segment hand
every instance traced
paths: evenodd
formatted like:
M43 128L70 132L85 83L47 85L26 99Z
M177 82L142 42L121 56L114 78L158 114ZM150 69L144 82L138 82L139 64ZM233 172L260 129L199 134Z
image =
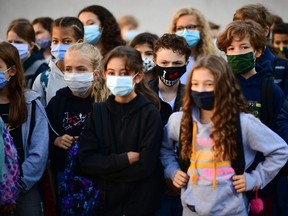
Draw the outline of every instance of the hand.
M182 188L182 187L186 186L187 183L189 179L189 175L186 175L188 174L180 170L177 170L177 171L173 179L173 185L178 188Z
M138 161L139 161L140 157L140 154L136 152L129 152L127 153L128 157L129 163L132 164Z
M235 187L236 192L241 193L246 191L246 178L244 174L242 175L235 175L232 177L233 183L234 189Z
M66 150L70 148L78 138L78 136L76 137L71 136L67 134L64 135L56 138L54 142L54 145L58 147Z

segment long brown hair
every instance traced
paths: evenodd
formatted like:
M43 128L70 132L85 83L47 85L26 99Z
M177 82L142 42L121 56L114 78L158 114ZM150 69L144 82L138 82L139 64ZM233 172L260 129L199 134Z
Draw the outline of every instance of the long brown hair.
M8 123L13 127L17 127L26 121L27 115L27 110L25 101L24 92L25 79L23 70L18 51L12 44L5 42L0 42L0 57L6 64L8 68L15 67L16 71L15 75L11 77L8 83L4 88L8 88L7 96L10 101L10 106L8 116Z
M191 81L194 70L204 68L210 70L214 77L214 112L211 119L213 126L211 137L214 141L215 145L213 147L214 152L217 159L235 159L237 154L236 147L236 137L237 133L235 124L239 113L242 112L248 112L246 103L234 76L229 66L223 58L213 55L207 55L207 56L200 58L195 64L191 72L187 83L185 95L183 101L182 110L183 108L183 115L181 123L181 133L180 140L182 145L181 154L181 158L185 160L190 159L192 151L192 121L193 123L192 114L192 107L194 106L194 102L191 96Z
M113 58L121 58L124 60L127 71L135 71L135 73L143 73L143 62L141 56L141 54L135 49L129 46L118 46L112 50L108 53L104 60L104 72L107 68L107 65L109 61ZM160 109L160 101L158 97L153 90L149 88L148 84L142 78L141 82L135 85L135 89L136 93L140 93L155 104L156 107Z

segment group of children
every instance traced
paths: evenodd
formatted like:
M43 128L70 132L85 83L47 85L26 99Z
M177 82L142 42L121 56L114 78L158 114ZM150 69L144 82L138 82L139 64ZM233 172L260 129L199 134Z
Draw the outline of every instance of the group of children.
M56 201L51 208L57 209L57 215L84 215L75 208L71 211L67 206L77 205L64 197L61 187L69 168L84 181L74 187L80 187L79 199L85 199L80 209L95 205L87 215L154 215L158 216L177 215L253 215L258 213L249 203L251 197L248 192L258 193L264 204L261 215L286 215L287 209L279 199L288 187L287 173L279 172L288 160L287 132L288 124L288 103L286 99L286 75L280 82L274 83L274 56L266 45L269 34L265 29L270 27L263 19L262 14L270 15L264 6L251 4L243 7L235 12L233 20L217 38L218 49L214 46L207 19L195 8L184 8L177 11L171 23L170 32L159 37L147 32L137 35L127 46L121 37L120 30L115 18L106 8L96 5L89 6L80 11L77 17L62 17L54 20L52 24L49 68L29 76L23 70L26 61L32 54L26 50L37 48L35 40L20 37L21 33L14 26L29 26L28 22L20 19L12 23L7 32L7 42L0 42L0 113L12 137L20 157L19 196L9 209L0 203L0 215L43 215L43 205L47 204L47 197L39 185L47 183L41 176L48 169L53 172L51 192L55 193ZM84 196L87 181L98 187L97 200ZM68 167L67 158L77 143L77 167ZM42 43L42 55L48 48L43 38ZM220 50L224 52L227 60L221 57ZM47 169L48 153L50 162ZM19 43L23 49L21 54ZM24 87L31 87L33 91Z

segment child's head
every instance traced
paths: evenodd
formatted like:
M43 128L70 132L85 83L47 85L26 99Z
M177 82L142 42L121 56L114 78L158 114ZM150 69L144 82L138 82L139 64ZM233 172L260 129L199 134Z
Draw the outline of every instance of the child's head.
M36 39L36 43L43 49L45 49L49 47L51 43L52 30L51 28L53 23L53 19L49 17L40 17L35 19L34 19L32 23L35 33Z
M174 16L171 22L169 32L171 33L175 33L185 38L190 48L194 49L196 53L192 53L193 56L197 57L198 55L202 55L216 53L212 40L210 29L208 22L202 13L198 10L194 8L183 8L178 10Z
M35 33L32 25L29 21L20 19L12 21L7 31L7 40L8 42L13 44L17 49L19 53L20 57L20 59L24 61L25 60L29 57L32 52L36 52L40 49L35 45Z
M222 152L224 156L230 158L235 157L236 153L234 148L236 144L234 134L235 124L236 118L239 112L246 111L246 105L238 84L228 64L223 58L213 55L208 55L201 58L195 62L188 79L182 106L183 114L183 120L181 124L181 128L182 132L181 137L181 143L184 144L181 153L181 157L189 159L192 151L191 144L192 119L191 116L192 107L196 107L203 110L212 110L213 113L211 119L213 123L212 137L215 143L214 150L218 156L222 157L221 152ZM207 95L212 92L207 100ZM213 105L208 108L207 105ZM201 111L199 115L203 115Z
M232 51L236 52L233 54L242 54L247 52L247 47L244 47L240 50L229 50L229 48L234 41L241 41L246 39L252 47L254 53L254 51L262 52L265 47L266 40L264 31L259 24L251 20L237 20L232 22L231 22L226 28L219 36L217 40L217 44L219 49L227 54L231 53L231 51Z
M273 29L272 36L272 44L275 48L279 48L282 51L285 47L287 50L288 46L288 23L282 23L275 25Z
M27 112L24 94L24 90L25 80L24 73L17 49L11 44L6 42L0 42L0 71L4 73L5 80L3 79L0 85L0 91L7 96L10 101L10 107L8 117L9 123L12 127L16 127L22 124L26 120L26 116Z
M130 46L134 48L139 52L140 52L143 62L143 68L144 72L148 72L150 70L155 66L153 60L153 52L156 41L160 38L155 34L153 34L148 32L144 32L144 33L139 34L131 41Z
M155 45L154 52L154 61L156 65L155 67L157 71L159 78L166 86L170 87L174 85L179 82L180 77L186 72L186 65L191 52L191 50L183 37L179 36L175 34L165 34L159 38Z
M102 57L99 50L92 45L85 43L77 43L70 46L67 51L65 55L64 62L64 79L67 83L67 85L71 90L75 94L79 96L86 96L92 92L92 96L96 102L104 101L108 97L109 93L105 84L102 68Z
M64 57L65 54L70 45L83 41L84 33L84 29L83 25L80 20L75 17L62 17L55 20L52 26L52 35L51 52L54 57L59 61L63 61Z
M122 39L128 42L129 42L139 33L136 31L138 27L138 22L136 18L134 16L130 15L124 15L119 18L118 23L120 28Z
M233 17L233 21L238 20L252 20L261 25L265 32L266 37L270 36L269 35L270 29L272 25L273 21L273 17L271 13L269 12L267 8L262 5L263 4L257 3L259 4L248 4L236 10Z

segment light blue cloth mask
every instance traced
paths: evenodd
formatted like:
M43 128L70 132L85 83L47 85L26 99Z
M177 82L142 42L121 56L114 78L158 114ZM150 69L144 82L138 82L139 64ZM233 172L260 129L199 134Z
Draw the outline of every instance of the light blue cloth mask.
M198 30L188 31L185 29L184 31L180 33L175 33L178 35L184 37L190 48L191 48L197 45L197 44L200 40L201 39L200 32Z
M98 43L101 37L102 33L101 33L98 25L91 25L87 26L84 26L84 41L90 44L94 45Z
M64 59L65 54L68 49L71 45L69 44L59 44L57 45L51 45L51 53L55 58L58 61L63 61Z

